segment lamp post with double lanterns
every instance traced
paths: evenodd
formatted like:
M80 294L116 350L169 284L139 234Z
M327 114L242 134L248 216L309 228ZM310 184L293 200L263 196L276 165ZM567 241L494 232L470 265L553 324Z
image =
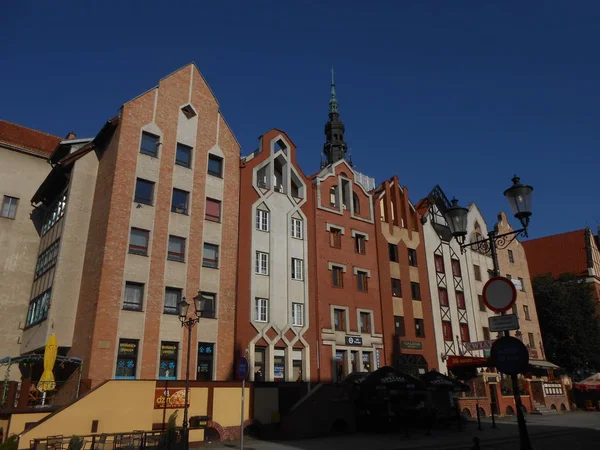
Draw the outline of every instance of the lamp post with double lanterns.
M490 254L493 262L493 276L500 276L497 250L506 248L519 236L528 237L527 228L530 222L533 187L521 184L520 178L515 175L512 179L513 185L504 191L504 195L508 200L515 216L520 222L523 228L499 235L497 227L488 232L487 238L468 243L464 243L467 233L467 219L468 209L459 205L454 197L451 203L451 207L446 210L445 217L451 232L459 244L463 254L465 248L472 247L480 252ZM523 408L520 394L517 375L511 374L513 392L517 413L521 450L532 450L522 409ZM509 336L509 332L505 330L505 336Z
M205 307L205 300L198 290L198 295L193 298L194 306L194 317L190 314L188 317L190 304L189 304L184 296L182 300L178 305L179 317L182 326L188 329L188 340L186 366L185 391L185 397L184 412L182 430L182 438L185 450L189 450L189 424L188 420L189 400L190 369L191 347L192 328L199 322Z

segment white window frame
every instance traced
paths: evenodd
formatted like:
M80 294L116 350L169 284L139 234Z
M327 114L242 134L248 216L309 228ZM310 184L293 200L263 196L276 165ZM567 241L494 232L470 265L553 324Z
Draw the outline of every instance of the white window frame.
M300 326L298 327L304 326L304 304L300 303L292 303L292 325L295 326Z
M292 227L291 232L293 238L299 239L303 239L303 221L302 219L292 218L291 227Z
M269 254L265 252L256 251L255 260L255 273L261 275L269 275Z
M265 298L260 298L258 296L255 300L255 322L267 323L269 314L268 305L269 301Z
M303 260L298 258L292 258L292 279L302 281L303 279Z
M267 232L269 232L269 211L264 210L260 209L256 209L256 229L260 231Z

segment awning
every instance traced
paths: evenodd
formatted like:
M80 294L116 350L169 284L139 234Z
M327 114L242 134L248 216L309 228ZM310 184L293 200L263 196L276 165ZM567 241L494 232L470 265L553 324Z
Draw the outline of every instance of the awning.
M574 383L574 387L580 390L584 390L588 391L595 390L600 390L600 372L599 372L577 383Z
M384 366L371 373L361 382L361 386L369 385L374 386L388 386L391 388L400 389L415 390L413 389L421 390L425 389L425 387L421 380L409 374L400 371L389 366Z
M43 362L44 358L44 354L31 354L27 355L23 355L12 357L7 357L0 359L0 365L12 364L16 364L24 362L28 362L39 361ZM62 362L66 362L78 364L80 365L82 362L81 358L72 357L56 356L56 363Z
M529 365L535 368L546 369L560 369L560 367L550 362L543 360L529 360Z

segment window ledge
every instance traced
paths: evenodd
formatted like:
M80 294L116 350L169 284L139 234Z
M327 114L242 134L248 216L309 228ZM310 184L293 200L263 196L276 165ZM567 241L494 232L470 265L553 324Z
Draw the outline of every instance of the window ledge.
M216 270L219 270L219 267L217 267L207 266L203 264L202 267L205 268Z
M130 251L128 251L128 254L134 255L138 256L149 257L149 254L148 253L144 254L139 253Z
M180 260L174 259L167 257L167 260L172 262L181 263L185 264L187 262L184 260Z
M122 307L121 310L123 311L136 312L134 313L140 312L144 312L144 310L142 309L133 309Z
M47 317L43 319L31 324L27 325L23 328L23 331L27 330L46 321L47 319Z

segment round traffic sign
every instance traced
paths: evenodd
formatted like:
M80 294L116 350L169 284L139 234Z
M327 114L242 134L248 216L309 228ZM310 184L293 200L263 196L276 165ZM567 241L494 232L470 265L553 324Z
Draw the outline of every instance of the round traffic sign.
M242 380L247 378L249 370L249 363L247 359L247 358L242 356L238 361L236 369L236 375L239 380Z
M498 371L507 374L516 374L526 372L529 362L529 353L526 346L517 338L509 336L505 336L496 340L492 346L491 351L491 358L495 365Z
M516 289L512 281L507 278L498 276L489 279L483 287L483 299L486 306L491 310L495 312L504 312L510 309L516 301L517 295Z

